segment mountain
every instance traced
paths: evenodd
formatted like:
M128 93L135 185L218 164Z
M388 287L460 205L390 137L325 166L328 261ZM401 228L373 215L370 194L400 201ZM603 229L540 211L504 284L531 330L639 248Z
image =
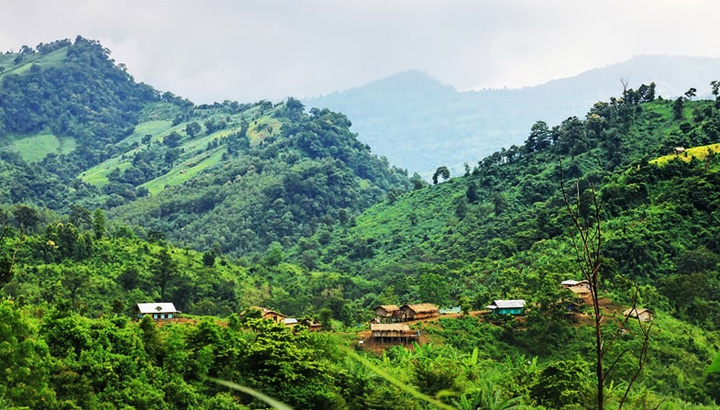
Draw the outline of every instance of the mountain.
M104 208L112 218L131 224L144 234L163 235L177 243L203 250L212 249L237 256L266 250L273 241L287 245L315 232L318 226L349 217L384 197L388 191L410 185L406 175L375 155L348 130L350 122L344 115L324 109L305 112L302 103L294 99L276 105L266 101L249 104L228 101L198 106L169 92L162 93L147 85L136 83L124 67L111 60L109 51L96 42L79 37L75 41L63 40L0 55L0 174L0 204L26 203L66 213Z
M427 177L439 166L449 166L455 175L462 171L464 163L475 164L477 160L498 150L523 143L532 124L540 119L553 126L569 116L582 116L595 102L607 99L622 92L621 79L626 80L630 88L638 88L642 84L656 83L656 94L665 97L677 97L692 87L698 88L700 95L709 95L709 84L720 70L720 59L694 57L640 56L624 62L588 71L573 77L556 80L537 86L518 89L496 89L460 92L420 72L408 71L356 88L306 100L308 106L325 107L345 113L353 122L353 131L378 154L387 157L390 162L410 171L417 171Z

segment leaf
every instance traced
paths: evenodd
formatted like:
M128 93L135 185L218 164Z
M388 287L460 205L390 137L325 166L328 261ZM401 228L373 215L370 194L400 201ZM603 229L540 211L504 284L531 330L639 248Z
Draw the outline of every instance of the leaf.
M253 389L228 381L219 379L211 378L207 378L216 383L247 394L252 396L266 403L274 408L278 410L293 410L293 408L273 398Z
M351 357L379 375L381 377L397 387L401 390L408 393L414 397L432 404L441 409L450 410L456 410L456 409L434 398L424 394L413 388L407 384L395 378L388 373L373 364L366 358L346 347L340 347L344 352Z

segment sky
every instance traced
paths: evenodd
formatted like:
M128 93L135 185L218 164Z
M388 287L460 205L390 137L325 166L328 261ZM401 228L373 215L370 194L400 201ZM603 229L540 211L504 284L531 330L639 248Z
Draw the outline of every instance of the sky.
M0 51L18 51L22 45L32 46L78 35L102 42L116 62L125 64L135 79L200 103L229 100L248 102L317 96L351 88L407 70L420 70L459 90L532 86L631 59L635 55L685 55L720 58L720 49L715 20L720 11L720 2L711 0L295 0L0 0Z

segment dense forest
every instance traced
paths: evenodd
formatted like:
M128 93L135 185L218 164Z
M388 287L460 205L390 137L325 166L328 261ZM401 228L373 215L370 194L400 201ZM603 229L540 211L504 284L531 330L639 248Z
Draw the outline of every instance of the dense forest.
M720 346L720 195L718 191L720 102L693 99L696 89L673 101L656 98L653 84L625 89L619 97L595 104L584 118L571 117L555 126L536 121L525 142L466 165L464 175L452 178L447 167L438 166L432 184L393 167L357 140L345 115L318 108L307 109L298 101L199 105L135 82L99 43L79 38L0 55L1 163L0 198L0 408L205 408L234 409L267 408L267 404L251 394L230 389L213 380L226 380L260 391L297 408L338 409L577 409L596 408L593 312L585 305L572 321L567 310L574 296L559 283L582 277L572 240L579 237L571 216L601 229L599 296L605 317L601 330L609 343L605 400L606 408L712 409L720 403L720 376L707 371ZM464 313L411 325L423 335L421 344L373 350L358 344L376 305L422 302L460 309ZM159 325L148 318L136 320L136 303L171 300L187 320ZM528 304L524 316L483 315L486 305L498 299L525 299ZM265 306L301 320L294 328L259 319L247 307ZM626 321L621 312L632 306L652 309L653 322ZM311 332L302 323L321 322L321 332ZM717 97L717 81L709 87Z

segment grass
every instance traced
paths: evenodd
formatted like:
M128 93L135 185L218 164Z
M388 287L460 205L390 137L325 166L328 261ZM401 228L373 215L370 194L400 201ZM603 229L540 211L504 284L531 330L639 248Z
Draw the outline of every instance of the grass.
M136 126L134 132L119 143L126 143L131 144L135 142L141 143L142 138L146 135L152 135L154 140L161 134L167 132L172 128L173 128L172 121L168 120L158 120L154 121L150 121L141 123Z
M119 156L116 156L101 163L87 170L80 175L80 179L87 183L88 183L97 187L103 187L109 183L107 176L116 168L123 171L131 166L131 162L129 160L123 159Z
M150 193L154 195L163 190L167 186L177 186L189 180L200 172L207 168L220 163L225 149L221 148L211 153L205 153L184 162L180 166L175 168L166 174L145 183L141 185L148 189Z
M269 136L279 133L282 123L278 120L269 116L264 116L251 123L247 133L250 143L252 146L256 145Z
M58 154L67 154L73 151L76 147L76 139L69 137L57 137L52 134L40 134L34 136L26 137L15 140L11 145L14 150L28 163L42 160L49 154L53 153Z
M11 74L21 74L29 69L33 64L37 64L44 68L51 67L55 67L61 65L67 54L67 47L62 48L47 54L36 53L31 55L27 55L19 65L15 65L13 61L17 54L8 55L9 58L1 59L0 61L0 65L5 68L0 74L0 79Z
M663 165L672 160L678 158L688 163L693 158L700 160L704 160L711 152L716 153L720 152L720 142L715 144L713 144L686 149L683 153L666 155L649 162L658 165Z

